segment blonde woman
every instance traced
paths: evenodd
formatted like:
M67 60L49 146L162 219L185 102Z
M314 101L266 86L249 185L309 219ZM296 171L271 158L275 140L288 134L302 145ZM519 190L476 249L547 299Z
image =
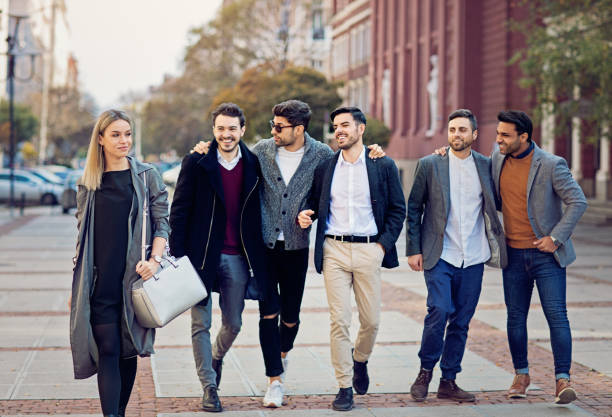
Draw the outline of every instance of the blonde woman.
M78 184L77 201L78 236L71 298L70 335L75 377L79 379L87 378L96 373L102 410L105 416L124 416L136 374L137 356L148 356L153 353L154 330L141 327L135 319L131 299L131 285L140 277L148 279L156 272L169 235L167 193L159 174L151 165L141 163L128 155L132 144L133 124L128 115L120 110L108 110L101 114L93 128L83 176ZM142 209L145 197L149 202L147 243L151 243L148 261L140 262L143 214Z

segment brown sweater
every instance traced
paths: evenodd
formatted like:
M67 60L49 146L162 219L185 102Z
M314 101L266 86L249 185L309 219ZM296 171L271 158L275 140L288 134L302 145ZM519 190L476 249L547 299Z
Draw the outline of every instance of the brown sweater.
M502 211L507 244L511 247L519 249L534 248L533 242L537 239L534 233L528 217L527 208L527 182L533 155L533 149L528 155L522 158L507 157L501 171L499 188L502 201Z

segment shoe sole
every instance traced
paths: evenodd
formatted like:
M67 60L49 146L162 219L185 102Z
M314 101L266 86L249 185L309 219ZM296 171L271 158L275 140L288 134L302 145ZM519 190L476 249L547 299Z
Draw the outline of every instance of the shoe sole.
M332 404L332 409L336 411L349 411L353 409L353 405L347 408L341 408L337 407Z
M568 404L572 402L577 399L577 395L574 389L570 387L561 391L557 397L555 399L555 404Z
M526 389L524 394L520 393L508 394L507 397L509 399L522 399L527 397L527 395L528 389Z
M475 398L469 399L463 399L453 398L452 396L443 394L442 395L438 394L437 393L437 398L442 399L450 399L459 402L475 402L476 399Z
M280 408L282 405L283 404L279 405L273 402L268 402L270 403L263 403L263 406L267 408Z

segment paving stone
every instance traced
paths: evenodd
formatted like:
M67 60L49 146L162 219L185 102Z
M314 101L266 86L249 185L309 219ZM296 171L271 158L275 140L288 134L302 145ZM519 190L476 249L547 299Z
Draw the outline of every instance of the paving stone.
M586 341L574 340L572 343L572 360L609 376L612 377L612 344L608 341ZM538 345L548 350L551 350L550 343L538 343Z
M482 416L493 417L507 417L526 416L549 417L556 417L560 416L569 417L584 417L594 415L572 404L566 405L557 405L550 403L538 403L536 404L508 404L482 405L474 406Z
M383 408L374 408L370 409L373 416L380 417L418 417L441 416L466 417L484 417L481 413L473 407L464 405L462 406L452 406L420 407Z
M52 291L9 291L0 293L0 312L26 312L49 311L67 311L67 300L68 292Z
M573 338L588 337L601 337L612 338L612 321L608 318L612 316L612 308L600 307L595 307L591 308L568 308L568 314ZM541 307L532 307L529 312L527 326L529 339L546 339L550 338L549 329ZM482 321L499 329L505 331L506 327L506 311L505 310L476 310L475 319Z

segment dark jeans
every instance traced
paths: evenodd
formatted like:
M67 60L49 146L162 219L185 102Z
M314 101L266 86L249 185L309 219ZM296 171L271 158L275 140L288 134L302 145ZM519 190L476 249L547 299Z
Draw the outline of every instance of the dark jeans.
M279 352L288 352L292 349L299 327L299 315L303 296L308 265L308 248L296 250L284 250L284 241L277 241L274 249L267 249L269 287L265 303L260 303L260 343L265 363L267 376L279 376L283 370ZM270 311L270 305L280 306L280 325L277 317L273 319L263 319L264 311ZM288 327L283 323L296 324L292 327Z
M527 320L534 284L537 286L541 305L549 326L552 350L554 358L555 374L557 378L569 378L572 345L570 325L567 317L566 300L566 270L558 265L552 254L542 252L537 249L515 249L508 246L508 265L503 271L503 280L505 301L507 309L507 331L510 351L515 369L523 373L527 373L528 367L527 343L528 339L527 330Z
M442 371L442 377L446 379L455 379L457 373L461 371L461 363L465 348L470 320L473 316L480 296L484 266L482 263L464 268L458 268L441 259L432 269L423 271L428 291L427 303L428 313L424 321L424 327L419 355L422 367L431 370L441 358L440 367Z

